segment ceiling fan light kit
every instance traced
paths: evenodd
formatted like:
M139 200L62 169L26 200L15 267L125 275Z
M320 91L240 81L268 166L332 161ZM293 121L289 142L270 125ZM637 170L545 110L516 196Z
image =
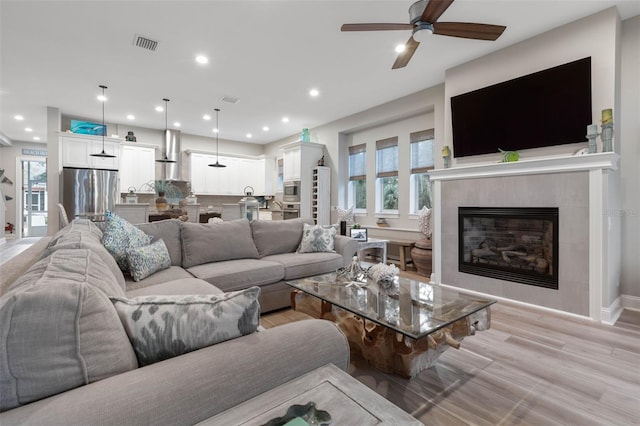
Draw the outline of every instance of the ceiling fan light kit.
M102 85L98 85L102 90L102 94L100 98L102 103L102 149L101 153L91 154L89 156L104 158L115 158L115 155L107 154L104 149L105 145L105 135L106 131L105 118L105 114L104 112L105 108L104 103L105 105L106 99L104 93L108 86Z
M441 15L447 10L454 0L419 0L410 6L409 10L410 20L409 24L389 23L344 24L340 30L344 32L353 31L377 31L412 30L412 35L406 43L406 49L399 54L392 67L394 69L405 67L415 52L420 42L424 42L431 34L481 40L495 41L506 30L505 26L487 24L460 22L437 22Z

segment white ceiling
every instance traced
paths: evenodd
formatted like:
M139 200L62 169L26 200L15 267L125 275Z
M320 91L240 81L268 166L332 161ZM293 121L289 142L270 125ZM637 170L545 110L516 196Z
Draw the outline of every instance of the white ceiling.
M410 0L375 1L353 0L330 1L294 0L174 1L1 1L0 131L12 140L30 141L36 135L46 142L46 106L58 107L62 113L101 122L102 109L96 98L101 83L107 86L106 122L142 127L164 129L164 114L153 110L165 97L171 99L168 110L169 128L174 121L182 122L181 132L211 137L215 122L214 108L220 108L220 138L246 142L266 143L296 134L304 127L315 127L443 82L445 70L614 5L624 19L640 14L640 0L456 0L438 21L480 22L508 26L501 38L492 42L436 36L421 44L407 68L391 70L396 54L393 47L408 40L410 31L340 32L342 23L377 22L407 23ZM151 52L132 46L136 33L160 41L156 52ZM208 55L210 63L202 67L193 60L198 53ZM223 95L241 99L236 105L220 101ZM321 96L310 98L309 89L318 88ZM21 113L26 119L19 123L13 117ZM214 118L207 123L201 117L208 113ZM126 114L135 114L135 121L127 121ZM280 121L284 115L291 119L286 125Z

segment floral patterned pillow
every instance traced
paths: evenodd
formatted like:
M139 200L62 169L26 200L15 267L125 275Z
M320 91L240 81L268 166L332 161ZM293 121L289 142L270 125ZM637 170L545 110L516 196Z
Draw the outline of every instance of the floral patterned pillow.
M426 237L431 238L432 236L432 210L424 206L419 213L418 223L418 227L421 233L423 233Z
M208 346L255 332L259 326L260 308L258 300L261 288L251 287L244 290L215 295L142 296L131 299L116 297L111 298L134 349L140 366L148 365L157 362Z
M339 207L336 207L336 209L338 217L338 223L342 221L345 221L347 225L353 225L355 222L353 210L353 206L348 209L343 209Z
M149 245L135 248L131 248L127 250L127 258L131 275L136 282L140 281L145 278L161 270L168 269L171 265L171 259L167 248L163 240L159 240Z
M121 270L127 272L129 268L127 257L127 250L147 245L151 243L152 237L149 236L135 226L120 217L113 212L107 211L105 215L106 220L102 240L103 246L112 254Z
M336 233L336 228L332 225L310 225L305 223L303 229L303 233L301 242L297 250L298 253L330 252L335 252L334 247L334 241Z

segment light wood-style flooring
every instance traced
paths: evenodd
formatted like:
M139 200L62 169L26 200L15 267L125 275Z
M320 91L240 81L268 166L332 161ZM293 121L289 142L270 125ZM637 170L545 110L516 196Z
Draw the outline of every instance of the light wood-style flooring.
M410 380L376 371L360 359L352 357L350 374L427 425L640 425L640 322L640 312L627 310L615 326L598 325L591 321L503 302L492 305L492 328L464 339L459 350L450 348L441 357L437 365ZM285 323L310 318L306 315L289 310L263 315L262 323L266 328Z

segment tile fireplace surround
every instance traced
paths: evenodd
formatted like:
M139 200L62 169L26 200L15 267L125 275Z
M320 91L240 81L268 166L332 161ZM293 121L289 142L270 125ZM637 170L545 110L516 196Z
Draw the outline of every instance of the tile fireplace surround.
M621 311L619 282L620 268L620 223L618 189L618 155L614 153L599 153L586 155L534 159L515 162L472 165L432 171L429 176L433 183L434 205L434 249L433 253L435 280L439 284L456 288L463 291L512 300L589 318L606 323L613 323ZM559 261L558 276L559 286L557 290L458 272L458 207L559 207Z

